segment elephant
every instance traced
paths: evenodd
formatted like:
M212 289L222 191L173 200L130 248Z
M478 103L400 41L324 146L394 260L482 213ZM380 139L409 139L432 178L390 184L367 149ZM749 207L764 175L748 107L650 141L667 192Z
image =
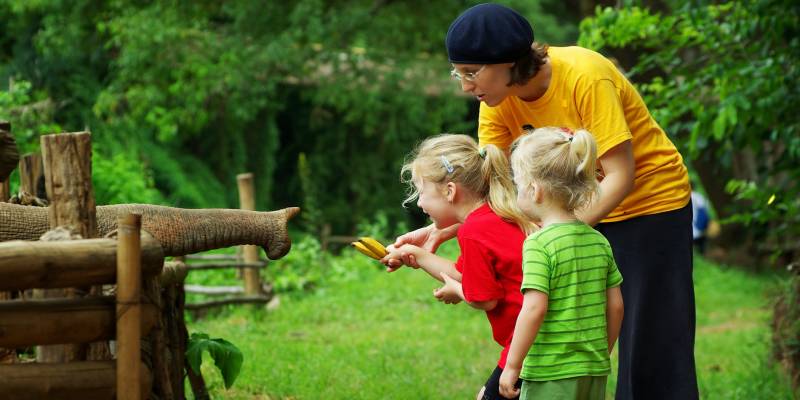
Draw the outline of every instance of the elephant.
M17 166L19 159L19 154L16 143L12 135L8 132L7 125L0 121L0 182L5 181L11 173Z
M261 212L230 209L182 209L162 206L139 204L96 206L97 236L104 236L116 229L118 216L127 213L137 213L142 215L142 228L155 237L161 244L165 256L178 256L238 245L260 245L270 259L277 259L288 253L291 243L286 226L289 219L301 211L297 206L269 212ZM36 240L50 228L48 220L48 208L17 205L8 203L0 203L0 242L12 240Z

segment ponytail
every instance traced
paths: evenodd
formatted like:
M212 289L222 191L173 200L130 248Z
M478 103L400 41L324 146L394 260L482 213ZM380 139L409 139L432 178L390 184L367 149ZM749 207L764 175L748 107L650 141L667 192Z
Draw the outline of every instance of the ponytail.
M584 207L597 195L599 188L596 176L596 167L597 153L595 140L589 132L583 129L574 132L567 128L546 127L537 129L527 135L520 137L514 144L511 159L514 173L522 184L527 185L535 182L546 187L554 199L560 203L562 207L569 211Z
M481 175L486 184L488 191L485 197L486 201L495 213L502 218L515 223L526 232L531 232L533 225L517 206L516 199L516 192L512 178L510 164L505 152L492 144L488 144L480 150L485 152L485 158L481 167Z

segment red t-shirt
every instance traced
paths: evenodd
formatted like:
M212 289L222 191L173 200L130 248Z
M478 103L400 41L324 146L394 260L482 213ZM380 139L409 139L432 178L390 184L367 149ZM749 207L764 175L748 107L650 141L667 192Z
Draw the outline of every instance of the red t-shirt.
M468 215L458 232L457 237L461 252L455 267L462 275L462 285L465 298L468 302L498 300L497 306L486 313L492 328L494 340L503 347L498 363L499 367L504 368L508 351L523 298L520 289L522 278L522 250L526 234L515 224L504 220L485 204Z

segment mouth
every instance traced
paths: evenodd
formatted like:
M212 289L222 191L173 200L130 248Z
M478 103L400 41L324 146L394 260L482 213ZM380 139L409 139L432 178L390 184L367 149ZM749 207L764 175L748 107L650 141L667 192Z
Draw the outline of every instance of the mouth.
M484 101L484 100L486 96L486 94L482 94L478 95L475 95L476 99L479 101Z

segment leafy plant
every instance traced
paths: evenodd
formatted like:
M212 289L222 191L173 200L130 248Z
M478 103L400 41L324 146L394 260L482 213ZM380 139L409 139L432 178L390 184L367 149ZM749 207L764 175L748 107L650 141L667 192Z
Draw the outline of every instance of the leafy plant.
M203 352L207 351L214 361L216 366L222 375L226 389L230 388L234 383L239 375L243 362L243 356L240 350L232 343L224 339L219 338L211 339L208 334L202 333L192 333L189 339L186 353L186 357L189 365L196 374L201 374L202 356Z

